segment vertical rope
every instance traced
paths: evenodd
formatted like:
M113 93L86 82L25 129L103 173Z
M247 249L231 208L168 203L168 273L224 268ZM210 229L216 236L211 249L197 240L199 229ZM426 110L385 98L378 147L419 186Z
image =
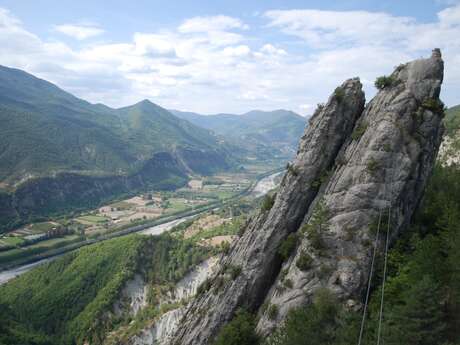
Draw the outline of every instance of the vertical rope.
M382 286L380 306L379 317L379 322L377 338L377 345L381 345L380 344L382 325L383 315L384 299L385 285L387 269L388 256L389 240L390 231L391 215L391 201L390 199L390 204L388 210L388 216L386 236L385 251L384 266Z
M382 285L380 302L379 315L379 321L377 335L377 345L381 345L380 344L382 337L382 327L384 308L384 298L386 277L387 273L388 259L388 254L390 238L391 215L392 211L392 199L391 201L392 193L392 189L390 184L390 188L388 188L388 201L389 199L387 224L385 246L384 263L384 267L382 281ZM393 159L391 164L392 168L391 179L389 183L393 182L395 178L395 169L394 167L395 159Z
M374 247L370 270L366 295L364 308L361 323L359 337L358 341L358 345L361 345L363 335L364 331L364 327L367 311L368 303L370 292L372 277L374 269L374 266L376 255L380 230L381 219L382 217L382 212L383 208L381 208L379 213L379 217L378 222L377 231L374 243Z

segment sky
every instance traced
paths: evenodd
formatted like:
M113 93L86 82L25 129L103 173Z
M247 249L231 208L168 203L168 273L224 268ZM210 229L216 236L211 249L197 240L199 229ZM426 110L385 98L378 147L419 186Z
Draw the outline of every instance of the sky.
M390 74L395 66L413 59L430 56L432 48L441 47L445 64L445 77L441 97L449 107L460 103L460 0L340 0L333 1L283 0L205 0L201 1L111 0L0 0L0 64L21 69L54 83L65 90L93 103L102 103L114 107L126 106L147 99L166 108L210 114L217 113L242 113L255 109L267 110L288 109L307 116L313 112L317 104L326 101L329 94L347 78L360 76L368 100L375 94L374 81L380 75Z

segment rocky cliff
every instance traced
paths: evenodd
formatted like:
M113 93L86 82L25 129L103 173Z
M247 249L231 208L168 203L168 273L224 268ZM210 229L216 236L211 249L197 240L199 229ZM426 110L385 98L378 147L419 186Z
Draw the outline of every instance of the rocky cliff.
M258 332L266 336L281 322L292 308L311 303L313 294L321 287L327 287L349 307L360 308L361 296L367 282L375 225L379 218L382 224L387 211L391 211L390 226L392 239L404 230L419 202L436 157L443 130L441 122L443 110L439 97L443 74L443 63L439 50L434 50L431 58L417 60L397 67L391 76L380 80L378 93L366 107L361 83L357 78L348 80L336 89L325 104L318 107L303 135L295 160L290 164L271 208L262 210L245 225L244 232L220 263L220 268L206 290L189 304L170 344L211 344L221 327L233 317L237 308L242 307L259 314ZM297 241L288 254L280 255L280 248L288 237Z

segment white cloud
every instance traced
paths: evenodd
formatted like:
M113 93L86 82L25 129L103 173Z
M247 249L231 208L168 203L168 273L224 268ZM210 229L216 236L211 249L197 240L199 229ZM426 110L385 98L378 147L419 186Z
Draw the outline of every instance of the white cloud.
M64 24L60 25L53 26L55 30L65 35L69 36L78 40L83 40L87 39L91 37L98 36L104 33L105 31L96 25L92 24Z
M272 55L287 55L287 52L283 49L276 48L276 47L271 44L264 44L260 50L262 53L266 53Z
M244 30L249 28L248 24L244 24L240 19L222 15L217 16L201 17L196 17L186 20L183 24L179 26L178 31L182 33L194 33L199 32L220 31L224 31L234 29L242 29Z
M429 55L432 48L440 46L446 63L446 74L443 95L449 105L460 103L457 96L460 85L460 33L459 20L460 6L453 6L439 12L436 20L430 23L421 23L412 18L394 16L388 13L357 11L346 12L309 10L270 11L258 18L267 20L266 30L275 30L296 38L295 50L281 41L270 42L256 36L241 19L223 16L189 18L176 28L165 28L160 31L133 33L131 40L77 44L71 47L55 39L47 41L26 30L21 22L9 12L0 8L0 64L20 68L53 82L78 96L93 102L101 102L114 106L128 105L146 97L163 106L206 113L229 112L241 113L251 109L272 109L287 108L307 115L312 113L316 104L325 101L334 88L348 78L360 75L369 100L374 92L373 82L378 75L389 74L394 66L411 59Z
M266 12L265 15L270 21L269 26L280 28L284 33L296 36L302 38L311 46L317 48L324 48L342 46L347 46L357 42L366 41L373 44L383 44L394 43L397 38L404 37L411 33L413 24L415 24L415 19L407 17L396 17L386 13L359 11L332 11L312 10L275 10ZM396 43L405 43L400 41Z
M250 52L250 48L246 45L238 45L240 46L232 47L227 47L223 50L223 54L227 56L236 56L234 57L243 56L247 56Z

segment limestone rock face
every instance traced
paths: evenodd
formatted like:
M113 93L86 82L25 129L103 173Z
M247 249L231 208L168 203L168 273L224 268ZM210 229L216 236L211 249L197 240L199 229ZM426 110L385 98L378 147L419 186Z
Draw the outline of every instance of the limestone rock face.
M221 261L222 271L214 280L226 281L219 289L215 287L196 299L184 316L182 325L174 341L179 344L207 344L223 324L231 319L237 308L243 305L252 310L257 308L276 277L281 263L277 254L278 245L289 233L297 230L318 190L314 185L332 165L338 152L353 129L354 125L364 106L364 94L358 78L348 80L340 87L340 91L332 95L324 106L319 108L311 120L301 140L297 156L282 181L272 209L268 211L262 211L248 223L244 233L232 248L230 254ZM225 273L225 268L237 268L241 270L238 276L230 280Z
M348 305L359 305L360 296L367 283L372 247L375 235L371 233L371 227L375 227L382 211L381 224L386 224L390 208L390 230L393 239L407 225L422 195L427 179L431 172L442 137L441 116L426 107L437 102L443 77L443 63L439 55L431 58L418 60L399 66L392 75L392 85L382 89L368 105L356 125L355 134L342 149L338 156L332 177L323 187L323 192L318 195L313 205L321 201L327 212L327 230L320 234L323 246L319 250L304 233L296 252L284 266L285 272L277 281L267 297L267 303L276 305L279 311L275 318L262 315L257 328L261 334L267 334L284 319L289 310L298 306L310 303L316 290L321 287L327 287ZM310 268L301 270L296 263L302 254L312 258ZM292 288L281 288L286 278L292 282ZM312 222L310 215L304 219L304 223ZM383 225L381 235L385 234L387 227Z
M431 172L442 136L441 112L438 99L443 76L443 63L439 52L435 51L431 58L418 60L397 67L390 80L364 110L364 97L359 79L349 79L331 95L327 103L316 111L301 140L296 158L288 167L272 207L268 212L262 210L249 221L242 236L234 243L228 255L221 259L220 270L213 278L211 287L190 303L170 344L211 344L219 329L232 318L237 308L244 307L260 315L257 331L266 336L283 321L289 310L310 303L316 290L321 287L329 287L346 305L359 307L361 294L367 281L372 244L371 225L391 206L391 233L393 239L407 225L422 195L427 179ZM319 204L325 211L326 229L319 234L322 245L320 251L313 241L300 230L310 223ZM277 250L285 238L296 231L299 243L289 258L283 262ZM278 313L270 318L260 308L262 304L277 305ZM304 255L311 257L309 265L300 269L297 260ZM284 284L287 278L292 284Z

